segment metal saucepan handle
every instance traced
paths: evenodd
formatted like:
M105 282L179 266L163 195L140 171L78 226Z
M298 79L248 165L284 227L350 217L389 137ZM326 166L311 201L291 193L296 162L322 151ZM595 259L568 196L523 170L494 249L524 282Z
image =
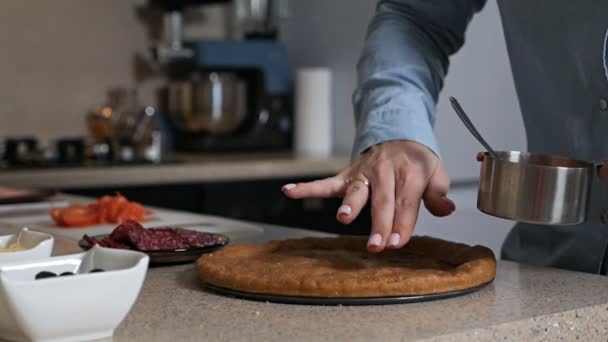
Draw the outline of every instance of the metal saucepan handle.
M601 173L601 168L604 167L608 168L608 161L592 161L591 163L593 164L595 169L595 173L598 178L603 181L608 181L608 171L604 171L604 174Z

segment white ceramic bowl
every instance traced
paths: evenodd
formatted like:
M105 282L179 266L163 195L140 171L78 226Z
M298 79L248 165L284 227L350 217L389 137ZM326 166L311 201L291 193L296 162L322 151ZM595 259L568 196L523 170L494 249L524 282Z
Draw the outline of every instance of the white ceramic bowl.
M3 265L11 263L24 262L50 257L53 248L54 240L53 236L48 234L29 230L26 228L22 228L21 232L21 236L18 243L26 249L26 250L0 253L0 265ZM17 241L19 233L11 235L0 236L0 247L6 247Z
M0 266L0 336L10 340L51 341L81 341L105 338L110 338L116 328L126 316L137 298L143 283L148 265L149 257L141 252L104 248L97 246L85 253L49 258L23 263ZM76 275L47 278L35 280L35 275L42 271L48 271L58 274L65 272L72 272ZM94 268L102 268L105 272L89 273Z

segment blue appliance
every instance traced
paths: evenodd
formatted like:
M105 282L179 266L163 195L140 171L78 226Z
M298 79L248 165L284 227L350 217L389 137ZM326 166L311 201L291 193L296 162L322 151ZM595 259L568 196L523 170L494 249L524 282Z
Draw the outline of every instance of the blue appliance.
M239 114L238 124L228 130L206 129L204 124L197 130L174 118L180 118L175 107L170 104L172 95L171 91L165 91L161 106L172 120L168 120L172 127L174 147L178 151L201 152L230 152L279 150L288 152L292 147L293 118L292 113L293 103L287 49L277 38L277 30L272 25L264 25L265 30L246 33L245 38L236 40L208 40L188 41L182 39L182 11L186 5L197 5L220 1L171 1L155 0L151 3L164 10L169 21L171 43L166 51L157 53L165 66L165 73L168 79L168 89L173 84L184 84L201 75L225 74L234 75L245 83L246 102ZM191 102L204 101L207 94L200 95ZM214 96L213 89L207 92ZM185 102L181 98L177 101Z

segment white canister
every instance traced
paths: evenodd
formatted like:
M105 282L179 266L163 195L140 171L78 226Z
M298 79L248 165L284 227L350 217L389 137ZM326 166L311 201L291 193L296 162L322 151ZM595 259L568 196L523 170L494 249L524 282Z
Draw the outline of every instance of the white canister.
M296 74L295 91L295 101L294 144L295 150L298 156L307 157L329 157L332 152L332 117L331 88L331 70L328 68L317 67L313 68L303 68L298 70Z

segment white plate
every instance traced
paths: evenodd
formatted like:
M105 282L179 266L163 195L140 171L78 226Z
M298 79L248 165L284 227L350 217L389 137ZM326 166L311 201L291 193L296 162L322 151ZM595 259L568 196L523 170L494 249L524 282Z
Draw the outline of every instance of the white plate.
M223 234L229 237L233 241L243 238L263 234L264 230L261 226L242 221L215 216L189 213L163 209L151 208L154 214L150 216L147 221L141 224L145 227L155 227L164 226L179 227L206 232ZM91 235L97 235L110 234L118 224L110 224L98 225L81 228L67 228L57 227L47 212L39 215L8 218L0 218L0 221L16 225L26 226L36 230L41 231L57 236L66 237L76 241L80 240L84 234Z

